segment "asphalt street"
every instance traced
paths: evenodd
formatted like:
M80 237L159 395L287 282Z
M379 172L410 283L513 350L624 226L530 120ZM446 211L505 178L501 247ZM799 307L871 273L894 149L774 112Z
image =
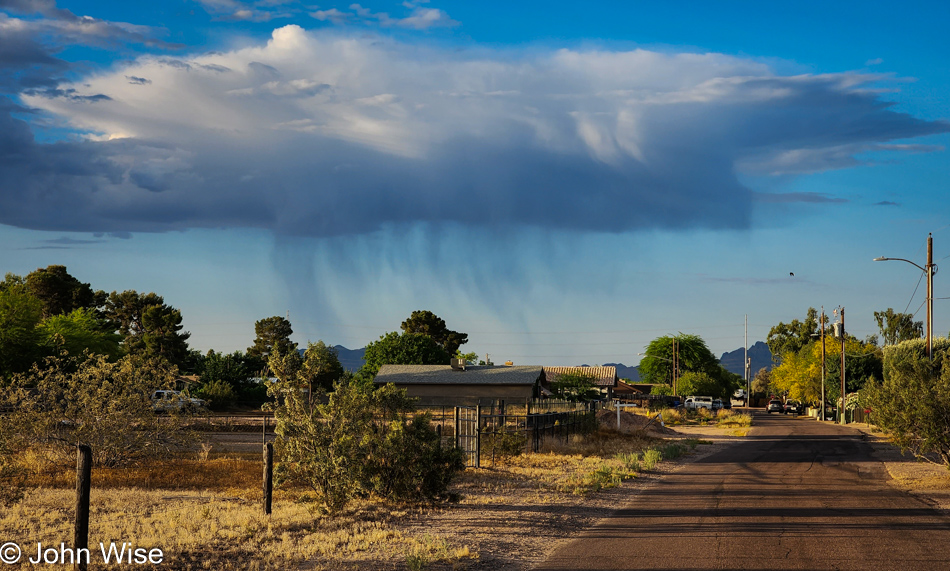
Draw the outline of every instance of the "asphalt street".
M950 518L917 499L886 484L887 472L858 431L808 418L758 412L750 435L738 444L669 473L609 517L557 551L536 570L708 569L833 570L950 570Z

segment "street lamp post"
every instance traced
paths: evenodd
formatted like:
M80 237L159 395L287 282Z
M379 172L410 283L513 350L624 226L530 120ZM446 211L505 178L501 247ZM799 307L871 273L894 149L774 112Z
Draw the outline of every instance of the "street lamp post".
M929 233L927 243L927 260L926 267L922 267L918 264L907 259L882 257L874 258L874 261L890 261L895 260L909 263L923 271L927 274L927 298L926 323L927 351L928 357L932 362L933 356L933 276L937 272L937 267L933 262L933 254L932 233Z

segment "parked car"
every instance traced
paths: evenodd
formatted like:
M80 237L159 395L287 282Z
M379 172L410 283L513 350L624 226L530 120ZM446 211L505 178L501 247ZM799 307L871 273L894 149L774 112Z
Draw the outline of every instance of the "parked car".
M784 405L780 399L771 399L768 404L766 408L767 413L771 414L773 412L784 413L785 411Z
M179 391L171 390L155 390L151 396L153 410L157 412L169 412L174 411L197 410L202 409L206 407L206 402L201 399L193 398L183 394Z
M787 414L794 414L799 415L804 414L804 404L797 400L794 399L786 401L784 411Z
M715 411L722 410L720 409L724 408L723 400L721 399L715 398L717 399L713 399L712 406L712 410Z
M726 399L722 399L722 407L725 409L731 409L732 407L732 399L730 398L724 398Z
M709 410L713 410L713 398L709 396L690 396L686 398L684 405L686 409L692 409L697 410L701 408L705 408Z

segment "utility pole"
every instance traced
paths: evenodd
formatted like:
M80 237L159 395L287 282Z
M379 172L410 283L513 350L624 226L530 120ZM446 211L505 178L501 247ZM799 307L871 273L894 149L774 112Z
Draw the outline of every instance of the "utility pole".
M746 406L748 406L749 393L750 389L750 370L748 354L748 316L746 313L744 323L744 375L746 383L746 394L745 396Z
M927 314L926 323L927 321L928 358L932 363L933 357L933 276L936 268L933 263L933 252L932 233L929 233L927 243L927 262L926 266L928 283L927 288Z
M677 396L677 382L678 355L677 348L677 341L675 336L672 336L672 349L673 353L672 366L672 380L673 396Z
M844 317L844 307L841 307L841 325L840 329L841 345L841 362L840 366L841 370L841 403L839 409L840 424L846 424L845 408L845 399L846 395L845 390L845 345L846 337Z
M820 414L820 418L823 422L825 419L825 393L826 363L825 329L825 321L826 317L822 305L821 310L821 322L820 331L822 350L821 379L821 391Z

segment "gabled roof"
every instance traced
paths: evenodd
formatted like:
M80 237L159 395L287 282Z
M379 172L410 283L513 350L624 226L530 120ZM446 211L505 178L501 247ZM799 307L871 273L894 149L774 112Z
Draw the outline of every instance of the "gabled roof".
M552 383L559 375L566 374L581 374L594 377L597 385L603 387L611 387L616 386L617 379L616 366L607 366L605 367L543 367L545 374L547 383Z
M533 385L542 376L542 368L538 366L466 366L465 370L455 370L449 365L383 365L377 374L374 382L379 384L392 383L401 385L406 384L446 384L513 385Z

